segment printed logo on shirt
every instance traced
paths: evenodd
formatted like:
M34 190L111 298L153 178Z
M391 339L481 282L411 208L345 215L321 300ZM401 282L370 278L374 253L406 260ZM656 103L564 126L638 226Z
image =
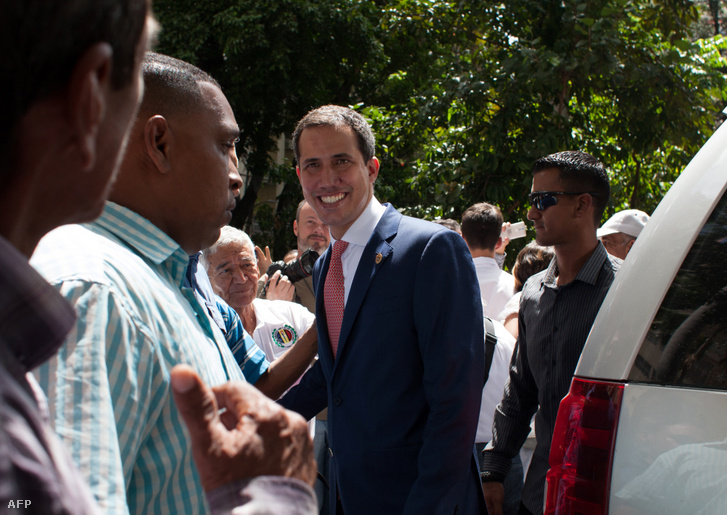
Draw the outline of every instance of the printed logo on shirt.
M291 326L286 324L282 327L274 329L272 332L272 339L276 346L283 348L287 348L293 345L297 341L298 337L296 330Z

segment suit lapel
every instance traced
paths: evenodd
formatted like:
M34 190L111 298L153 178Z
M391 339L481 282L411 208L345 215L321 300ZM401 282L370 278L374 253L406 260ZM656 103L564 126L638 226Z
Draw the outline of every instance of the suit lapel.
M390 256L393 249L389 242L397 232L402 215L389 204L384 214L374 230L364 250L357 268L347 300L339 338L338 351L338 357L343 355L352 328L364 299L370 286L378 272ZM337 364L340 360L337 359L334 364L334 371ZM326 342L328 338L326 333Z

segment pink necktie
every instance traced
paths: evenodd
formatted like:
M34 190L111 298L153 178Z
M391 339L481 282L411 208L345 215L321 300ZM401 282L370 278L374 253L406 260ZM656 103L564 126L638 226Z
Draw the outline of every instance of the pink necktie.
M348 242L340 240L335 242L332 252L332 256L324 286L324 303L326 315L329 337L334 357L336 356L344 309L345 292L344 291L344 280L342 268L341 256L348 246Z

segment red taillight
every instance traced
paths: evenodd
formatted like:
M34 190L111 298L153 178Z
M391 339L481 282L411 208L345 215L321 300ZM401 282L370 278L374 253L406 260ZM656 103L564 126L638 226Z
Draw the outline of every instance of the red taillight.
M553 435L549 460L550 468L547 477L546 515L590 515L607 514L614 445L623 392L623 384L590 381L574 378L568 395L561 401Z

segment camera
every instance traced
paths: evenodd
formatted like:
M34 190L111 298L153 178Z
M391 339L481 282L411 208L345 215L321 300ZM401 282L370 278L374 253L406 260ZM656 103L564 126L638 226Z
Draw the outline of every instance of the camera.
M508 239L512 240L524 237L526 236L526 226L524 222L520 221L521 222L514 223L510 225L505 233Z
M311 275L313 270L314 265L319 256L317 252L309 248L297 259L286 264L283 260L274 262L269 266L266 272L269 278L277 271L280 270L282 275L287 276L290 281L294 283Z

